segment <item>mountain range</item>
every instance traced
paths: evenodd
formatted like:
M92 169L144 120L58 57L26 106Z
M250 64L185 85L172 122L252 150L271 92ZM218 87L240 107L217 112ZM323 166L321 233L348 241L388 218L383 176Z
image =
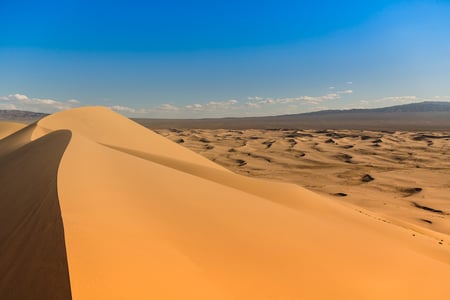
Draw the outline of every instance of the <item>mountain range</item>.
M187 119L168 119L136 118L132 119L150 129L173 128L188 128L211 129L225 128L232 129L264 129L285 128L308 129L339 129L384 130L450 130L450 102L425 101L425 102L405 104L381 108L365 109L331 110L324 110L315 112L275 116L255 117L221 118ZM0 121L11 121L25 123L32 123L48 115L43 113L15 110L0 110Z
M419 103L414 103L381 108L367 109L328 110L306 113L274 116L233 118L205 119L133 119L137 122L151 129L176 128L219 129L221 128L232 129L274 129L278 128L289 129L347 129L370 130L450 130L450 102L436 102L427 101Z

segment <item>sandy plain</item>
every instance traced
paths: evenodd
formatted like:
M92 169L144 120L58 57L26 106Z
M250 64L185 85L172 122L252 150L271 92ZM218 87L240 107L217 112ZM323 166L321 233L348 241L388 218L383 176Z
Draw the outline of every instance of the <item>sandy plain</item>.
M332 192L351 192L343 189L352 186L336 184L336 188L321 194L292 183L256 178L237 174L220 165L220 155L213 161L161 136L119 115L103 107L85 107L66 111L48 116L9 135L0 140L0 247L0 299L390 299L447 299L450 294L450 241L443 225L441 231L408 222L395 222L374 210L368 210L328 194ZM341 147L325 141L317 145L306 141L302 147L302 137L285 137L273 143L262 143L275 137L266 132L250 132L239 133L220 131L217 137L232 134L223 149L227 153L241 155L238 168L272 165L272 158L290 165L291 158L280 155L263 159L251 155L263 155L251 145L262 144L266 150L289 147L297 140L291 152L307 159L313 146L331 151L331 147ZM223 147L212 142L216 134L209 135L205 132L171 132L167 135L187 133L194 142L207 152ZM354 164L316 157L327 165L309 185L323 177L332 177L332 164ZM370 172L374 178L368 185L381 180L381 174ZM445 209L435 204L417 200L418 204ZM408 197L416 197L428 191L424 184L423 190ZM194 141L194 137L201 134L209 140ZM435 146L446 142L445 138L436 139ZM320 139L339 138L318 135ZM249 137L262 134L262 139ZM353 154L351 160L362 158Z

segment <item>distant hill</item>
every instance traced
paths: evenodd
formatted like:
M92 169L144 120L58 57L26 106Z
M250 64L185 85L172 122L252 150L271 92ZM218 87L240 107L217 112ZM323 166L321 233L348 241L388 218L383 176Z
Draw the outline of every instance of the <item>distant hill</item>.
M380 108L368 109L328 110L306 113L276 116L256 117L228 118L182 119L159 119L137 118L133 120L151 129L174 128L223 129L274 129L278 128L297 129L350 129L373 130L450 130L450 102L441 102L425 101L425 102L406 104ZM9 121L25 123L33 123L49 114L16 110L0 110L0 121Z
M360 109L338 110L324 110L316 112L307 113L291 115L289 116L294 116L312 114L323 114L346 113L395 113L399 112L404 113L427 112L446 112L450 111L450 102L425 101L425 102L405 104L387 107L370 109Z
M258 117L231 118L209 119L133 119L137 122L151 129L166 128L183 128L216 129L220 128L231 129L273 129L278 128L301 129L349 129L372 130L450 130L450 102L436 102L426 101L426 102L407 104L381 108L369 109L329 110L307 113L276 116Z
M23 123L31 123L36 121L48 115L49 114L26 111L16 110L0 110L0 121L9 121Z
M388 107L383 108L373 109L373 111L378 112L439 112L450 111L450 102L440 102L426 101L424 102L407 104Z

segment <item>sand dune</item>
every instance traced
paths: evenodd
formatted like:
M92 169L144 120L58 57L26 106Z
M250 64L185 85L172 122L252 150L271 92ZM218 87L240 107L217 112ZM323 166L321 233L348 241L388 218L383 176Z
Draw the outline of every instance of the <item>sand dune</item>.
M59 161L70 138L70 131L55 131L24 146L9 154L0 157L0 181L1 185L0 194L0 251L1 255L0 266L0 299L70 299L70 287L64 238L64 231L58 202L56 178Z
M25 127L25 124L10 122L8 122L0 121L0 139L2 139L11 134Z
M2 253L9 254L0 258L0 267L17 279L0 278L1 293L9 298L64 299L72 297L76 299L425 299L447 299L450 292L450 246L447 241L387 222L382 217L358 208L340 203L293 184L253 179L235 174L203 157L105 108L91 107L66 111L49 116L0 141L0 160L8 163L0 172L1 193L0 204L9 218L2 218ZM44 269L51 280L36 286L23 296L32 278ZM30 257L29 249L45 247L52 253L53 260L37 255ZM33 197L19 188L36 183L39 187ZM44 238L35 223L47 226ZM17 271L10 265L12 260L20 261ZM26 207L40 207L28 214ZM61 226L64 232L64 246L61 242ZM67 268L70 279L70 292L66 274ZM269 148L279 147L275 141ZM60 254L63 245L66 256Z
M368 209L393 220L398 220L439 233L450 234L450 188L448 179L450 174L450 132L391 131L329 130L197 130L174 130L158 130L159 133L237 173L253 177L271 179L295 183L344 203L351 203ZM178 141L183 138L183 144Z

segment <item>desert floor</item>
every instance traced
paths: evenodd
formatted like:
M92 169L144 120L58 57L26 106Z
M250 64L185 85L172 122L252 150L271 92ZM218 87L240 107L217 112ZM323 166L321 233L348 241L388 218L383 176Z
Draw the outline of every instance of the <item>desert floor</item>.
M399 132L347 130L230 130L158 129L158 133L188 148L237 173L253 177L273 179L295 183L343 202L353 204L375 212L397 223L405 222L450 235L450 132Z
M50 115L30 125L0 123L0 280L0 299L285 299L439 299L448 300L450 293L450 238L448 234L449 166L447 134L295 131L162 130L161 134L170 137L175 143L106 108L100 107L82 107Z

